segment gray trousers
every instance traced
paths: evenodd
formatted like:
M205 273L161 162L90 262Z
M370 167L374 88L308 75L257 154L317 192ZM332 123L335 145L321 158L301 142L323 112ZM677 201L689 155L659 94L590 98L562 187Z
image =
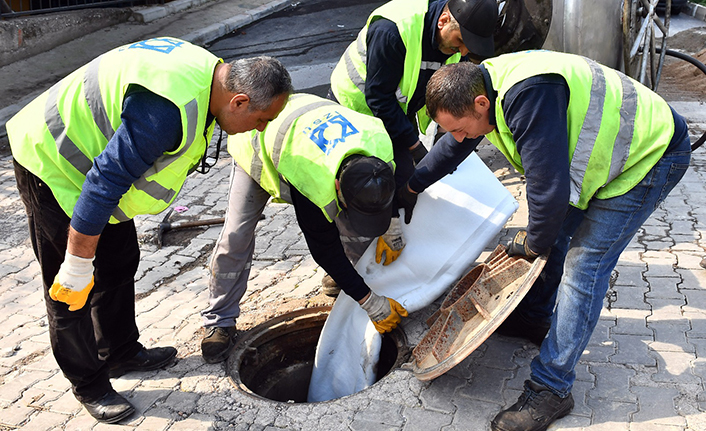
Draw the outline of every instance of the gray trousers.
M205 327L232 327L240 313L240 302L246 291L255 245L255 229L269 199L270 195L240 167L234 163L231 173L227 209L223 228L216 243L210 263L209 296L209 305L202 313ZM353 230L342 212L335 220L347 258L355 264L374 238L358 236Z

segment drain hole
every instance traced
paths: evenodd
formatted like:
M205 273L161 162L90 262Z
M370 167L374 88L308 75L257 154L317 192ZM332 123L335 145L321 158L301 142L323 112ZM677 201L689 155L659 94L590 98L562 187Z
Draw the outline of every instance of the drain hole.
M275 401L301 403L306 402L318 339L331 307L319 307L296 311L283 315L262 324L245 333L232 351L227 363L228 372L237 387L247 393ZM376 382L407 360L410 352L406 344L406 337L401 330L397 329L383 336Z

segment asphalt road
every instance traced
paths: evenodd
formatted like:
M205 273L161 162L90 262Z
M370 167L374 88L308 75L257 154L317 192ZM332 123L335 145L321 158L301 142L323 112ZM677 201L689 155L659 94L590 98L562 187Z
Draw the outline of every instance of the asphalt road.
M386 2L365 0L356 1L346 0L310 0L305 2L297 2L283 10L236 32L210 43L207 47L210 51L228 61L238 58L256 55L269 55L278 58L290 72L296 91L325 96L328 90L330 75L336 63L347 47L356 37L372 10Z

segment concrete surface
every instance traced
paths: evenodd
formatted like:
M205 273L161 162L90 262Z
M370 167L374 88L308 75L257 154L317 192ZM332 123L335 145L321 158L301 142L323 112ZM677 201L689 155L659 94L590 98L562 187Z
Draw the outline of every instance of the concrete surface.
M128 8L105 8L103 9L90 9L68 12L63 12L25 17L21 17L0 21L0 67L25 58L41 53L70 41L76 38L109 26L128 21L132 15L132 11Z
M144 345L173 345L178 349L177 362L165 370L128 374L112 381L115 388L136 405L137 413L120 425L97 424L75 400L50 351L38 266L28 239L24 209L16 191L10 156L0 155L0 419L0 430L243 430L254 431L297 430L329 431L334 430L488 430L491 417L515 401L529 372L529 362L538 350L532 345L494 335L457 367L431 382L420 382L408 371L398 369L367 390L329 403L293 404L269 401L249 395L233 385L223 364L205 365L200 355L201 321L199 313L207 303L207 261L220 227L170 232L160 250L156 245L157 226L164 215L137 217L142 258L136 278L138 324ZM672 431L706 430L706 271L698 265L706 250L703 233L706 229L706 150L697 151L685 178L639 232L621 258L597 328L579 364L578 379L573 390L576 406L570 415L556 422L550 430L591 430ZM252 274L238 326L242 329L289 310L331 303L317 293L322 273L309 254L290 206L272 203L265 209L266 219L259 224ZM4 103L9 87L13 87L11 104L16 105L96 55L140 33L182 36L208 28L221 28L218 18L228 16L214 6L227 5L243 14L257 7L264 13L285 3L223 1L193 11L193 19L214 15L211 24L191 21L192 13L178 13L154 21L148 26L124 23L78 39L46 53L0 69L0 102ZM175 204L189 208L172 220L216 218L224 213L230 160L224 156L207 176L195 175L188 180ZM520 208L487 250L507 240L514 228L526 226L527 214L523 180L491 146L482 147L478 154L520 202ZM706 115L700 102L676 101L672 104L688 117L695 137L706 129ZM418 339L424 320L434 309L430 307L412 315L403 324L411 341ZM27 76L27 83L19 84L19 76Z

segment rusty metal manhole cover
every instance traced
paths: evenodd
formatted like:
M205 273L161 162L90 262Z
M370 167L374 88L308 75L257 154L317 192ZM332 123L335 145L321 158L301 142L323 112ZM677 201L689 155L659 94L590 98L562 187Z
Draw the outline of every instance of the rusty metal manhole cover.
M411 370L419 380L430 380L443 374L462 361L486 340L518 305L540 273L546 261L546 256L540 256L531 263L523 258L507 256L504 246L498 246L483 264L476 267L463 277L448 293L439 310L428 319L429 330L412 352Z

